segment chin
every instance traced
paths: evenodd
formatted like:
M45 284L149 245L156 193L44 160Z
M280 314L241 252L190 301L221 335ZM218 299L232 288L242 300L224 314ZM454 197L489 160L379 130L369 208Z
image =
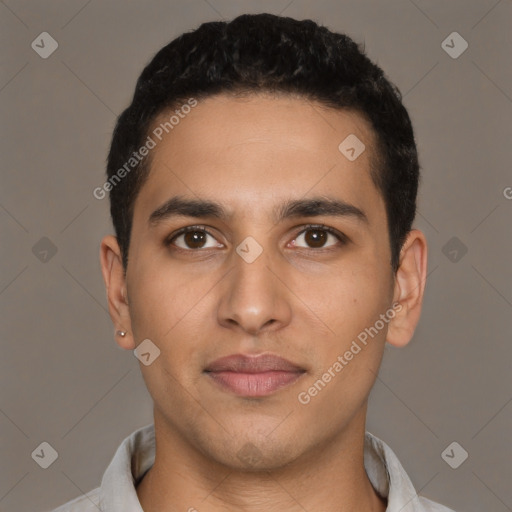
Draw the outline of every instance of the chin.
M270 439L265 436L252 436L245 435L244 438L240 438L235 442L232 438L230 443L223 440L220 444L222 450L217 450L211 455L220 463L228 467L233 470L252 472L266 472L280 469L288 465L300 455L297 451L297 445L290 442L291 436L287 436L287 440L279 438Z

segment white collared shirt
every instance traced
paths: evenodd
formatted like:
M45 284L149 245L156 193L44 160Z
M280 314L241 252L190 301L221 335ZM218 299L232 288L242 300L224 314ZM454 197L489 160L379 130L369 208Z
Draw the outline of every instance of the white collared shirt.
M122 442L104 475L100 487L54 510L53 512L143 512L136 491L136 486L153 464L155 457L155 438L154 425L150 424L134 432ZM364 466L369 479L377 493L388 500L387 512L453 512L455 511L422 497L418 496L408 476L393 451L382 441L366 431L364 451Z

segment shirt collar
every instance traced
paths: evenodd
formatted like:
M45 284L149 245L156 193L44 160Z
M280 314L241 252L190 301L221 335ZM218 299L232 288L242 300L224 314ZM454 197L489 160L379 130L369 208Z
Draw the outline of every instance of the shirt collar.
M108 512L143 512L136 491L136 486L153 464L155 457L155 436L154 425L150 424L134 432L122 442L104 475L101 483L100 500L101 510ZM411 481L393 451L381 440L366 431L364 449L364 466L369 479L377 493L388 500L387 512L422 512L433 509L424 507L421 501L425 498L419 498L416 493ZM443 507L438 510L448 510Z
M136 491L136 486L145 474L153 465L155 458L155 436L154 425L150 424L134 432L122 442L105 472L101 483L100 500L100 508L106 512L143 512Z

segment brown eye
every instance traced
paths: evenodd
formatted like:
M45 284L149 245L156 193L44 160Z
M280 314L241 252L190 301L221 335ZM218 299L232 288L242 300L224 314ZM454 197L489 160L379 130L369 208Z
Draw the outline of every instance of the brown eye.
M195 249L203 247L206 242L206 237L207 237L206 233L198 231L188 232L183 234L183 238L185 245L189 248Z
M294 246L316 249L326 248L344 241L342 235L339 235L326 227L309 227L301 232L294 242ZM329 239L332 242L328 243Z
M315 229L315 230L312 229L305 232L304 238L306 243L311 247L317 248L324 246L328 238L328 234L324 231Z
M182 249L189 250L193 250L217 247L222 247L210 233L203 229L191 227L190 228L186 228L169 240L169 244L173 244Z

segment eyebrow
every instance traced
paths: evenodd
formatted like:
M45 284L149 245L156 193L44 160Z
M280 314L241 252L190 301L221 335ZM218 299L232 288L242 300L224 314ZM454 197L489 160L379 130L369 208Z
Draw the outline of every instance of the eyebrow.
M322 196L312 198L289 200L275 208L273 218L276 223L289 218L322 216L339 217L352 217L368 224L368 219L364 211L353 205L341 200ZM150 225L154 226L167 219L178 216L201 218L214 218L226 221L234 215L218 202L207 200L187 199L179 196L175 196L167 201L151 213L148 220Z

